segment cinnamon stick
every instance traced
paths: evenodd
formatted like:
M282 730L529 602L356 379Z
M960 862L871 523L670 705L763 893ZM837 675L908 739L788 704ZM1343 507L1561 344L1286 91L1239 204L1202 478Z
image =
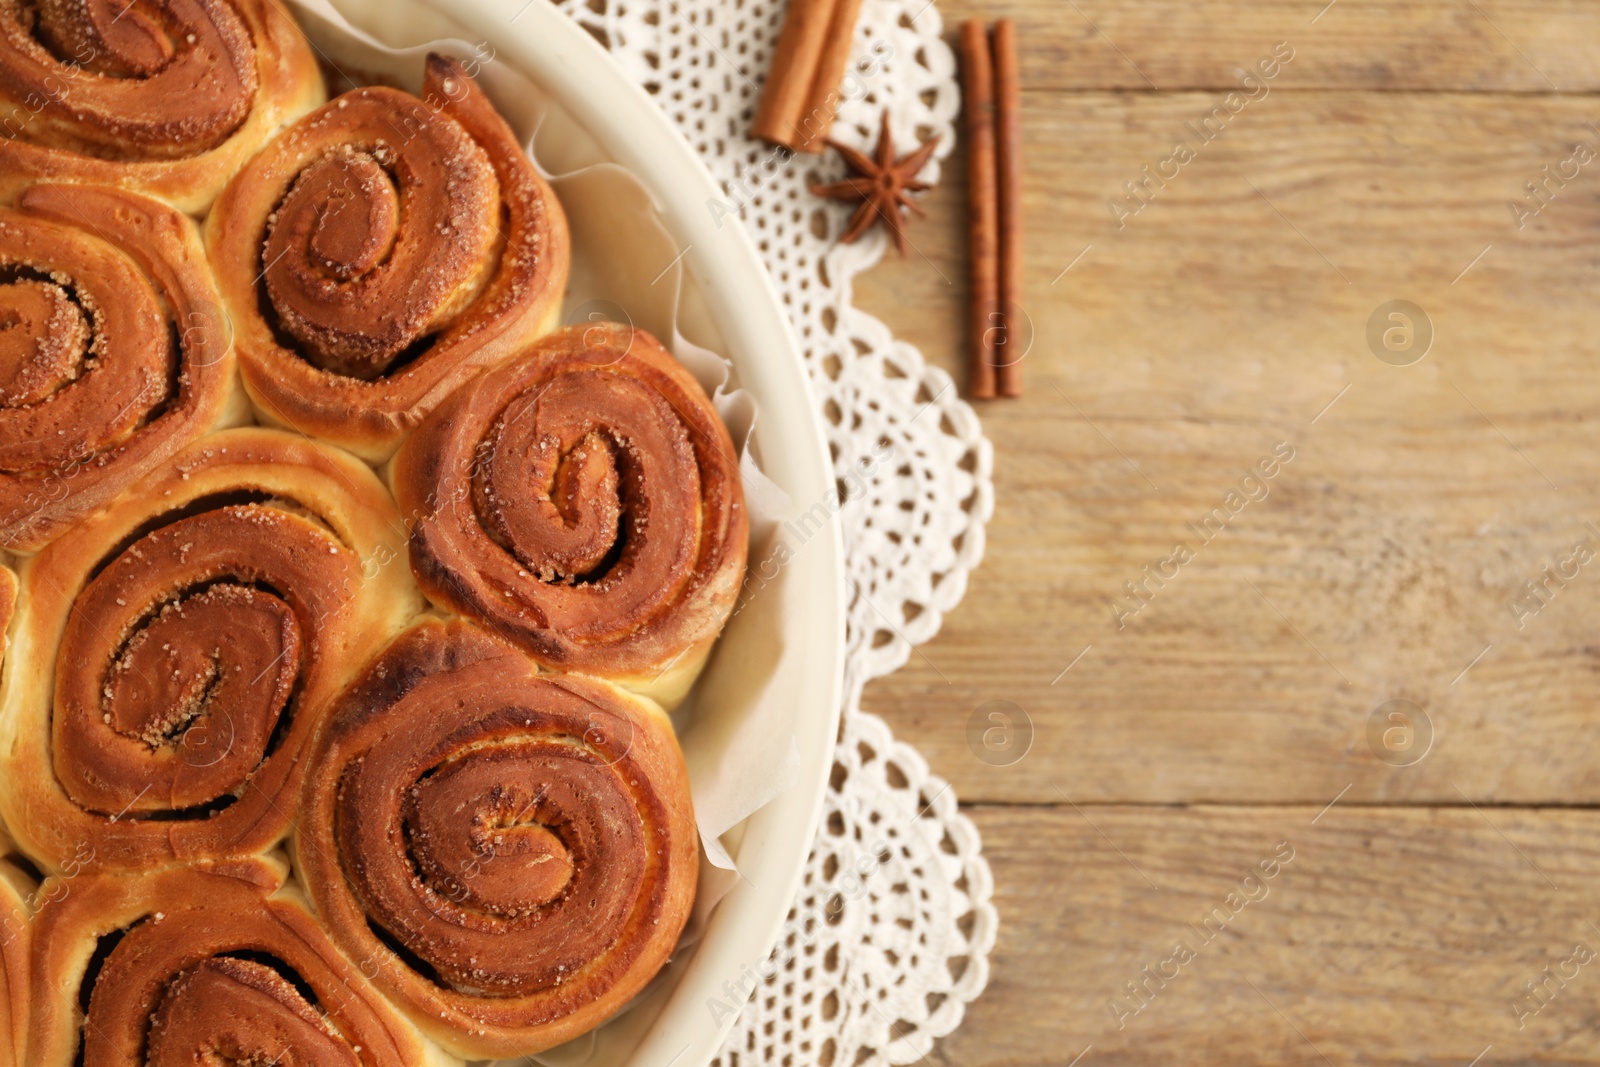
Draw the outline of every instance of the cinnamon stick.
M819 67L841 0L790 0L751 129L753 136L794 149L809 140L803 121L809 109L815 106L811 98Z
M969 20L961 24L960 49L968 159L968 248L971 286L969 312L970 343L968 392L972 398L994 398L996 387L995 347L998 304L998 225L994 117L994 84L989 43L981 21Z
M993 34L996 103L995 118L997 149L999 253L999 303L1000 323L995 354L999 395L1009 398L1022 395L1023 322L1022 181L1020 112L1020 95L1014 22L1008 19L997 20Z
M840 90L853 49L856 26L863 0L835 0L832 17L817 61L808 99L810 109L801 116L800 125L804 133L797 150L816 153L823 150L829 132L842 102Z

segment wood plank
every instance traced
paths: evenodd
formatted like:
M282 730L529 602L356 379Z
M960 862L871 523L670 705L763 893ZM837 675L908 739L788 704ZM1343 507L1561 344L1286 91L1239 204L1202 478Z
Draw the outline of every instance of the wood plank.
M1600 815L1594 812L1348 808L1340 804L1312 823L1318 808L1072 809L973 809L994 873L1001 923L990 984L957 1031L941 1042L929 1060L964 1067L1066 1066L1086 1048L1079 1067L1121 1064L1405 1064L1500 1064L1600 1062L1600 1031L1593 1026L1594 983L1600 983L1600 956L1565 968L1569 981L1549 984L1545 1004L1527 1000L1527 982L1543 983L1546 966L1559 973L1579 943L1600 952L1592 885L1600 873ZM1145 1005L1133 1014L1126 982L1146 983ZM1287 850L1294 856L1264 879L1257 865ZM1249 904L1227 898L1253 870ZM1193 955L1187 964L1165 964L1181 940ZM1148 981L1145 966L1175 977ZM1120 994L1125 1015L1110 1009Z
M1347 0L1231 0L1199 4L1180 0L947 0L938 6L947 29L966 17L1011 17L1019 22L1023 84L1030 89L1069 90L1122 88L1142 91L1229 88L1280 40L1296 51L1278 84L1286 88L1405 90L1593 91L1600 83L1600 54L1592 45L1600 36L1600 8L1581 0L1409 0L1405 3Z
M1600 255L1600 162L1590 164L1520 231L1506 203L1581 138L1596 144L1588 100L1559 96L1312 92L1274 95L1248 106L1119 231L1105 204L1215 102L1210 94L1027 93L1028 312L1036 330L1026 399L983 407L996 452L997 505L985 562L941 634L901 671L869 688L865 705L887 716L969 800L1322 802L1349 784L1356 801L1562 803L1600 801L1600 756L1594 724L1600 567L1587 566L1520 628L1510 605L1600 519L1600 460L1592 428L1600 406L1593 309ZM855 299L939 364L955 369L961 337L960 167L952 165L928 204L932 218L910 232L919 251L856 279ZM1422 305L1436 328L1432 351L1412 367L1386 365L1367 348L1366 322L1380 305L1401 297ZM1437 732L1430 756L1410 768L1382 763L1366 743L1369 715L1397 697L1423 705ZM1032 753L1012 767L988 766L967 749L968 715L995 698L1020 704L1037 730ZM1188 533L1279 440L1292 443L1296 457L1208 544ZM1183 541L1196 555L1119 631L1110 604Z

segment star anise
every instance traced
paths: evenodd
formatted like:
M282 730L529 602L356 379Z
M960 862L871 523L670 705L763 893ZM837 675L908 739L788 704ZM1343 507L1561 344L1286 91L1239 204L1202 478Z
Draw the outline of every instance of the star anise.
M851 176L830 184L809 186L814 195L847 202L861 201L840 240L845 243L852 243L880 219L891 234L901 255L905 256L907 248L904 208L921 215L926 214L909 194L931 188L930 184L916 180L916 176L927 163L939 141L938 136L922 144L913 152L896 159L888 114L885 110L874 159L853 148L830 139L826 143L839 153L851 171Z

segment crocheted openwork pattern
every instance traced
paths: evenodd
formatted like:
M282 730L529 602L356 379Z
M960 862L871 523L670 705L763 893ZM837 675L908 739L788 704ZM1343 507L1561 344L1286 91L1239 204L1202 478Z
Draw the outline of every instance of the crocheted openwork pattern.
M877 717L858 707L865 682L898 669L964 595L967 575L982 556L984 524L992 513L991 446L949 376L852 304L852 278L882 257L886 242L880 229L851 246L837 243L851 208L810 195L807 181L835 181L844 171L836 157L796 156L748 138L747 127L785 10L780 0L559 0L559 6L601 41L674 121L724 188L725 200L706 205L720 221L747 226L775 281L804 352L816 403L824 416L839 484L850 589L846 702L824 817L777 956L784 964L756 987L716 1063L721 1067L821 1064L844 1067L915 1062L960 1023L965 1006L984 988L997 922L979 836L948 786ZM933 182L954 141L952 123L960 105L953 60L931 0L865 0L833 138L867 150L887 109L897 145L940 135L940 149L923 177Z

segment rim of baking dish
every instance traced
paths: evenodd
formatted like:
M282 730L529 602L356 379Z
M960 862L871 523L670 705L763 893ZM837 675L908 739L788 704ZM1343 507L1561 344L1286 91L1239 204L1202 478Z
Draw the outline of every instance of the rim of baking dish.
M756 431L763 471L796 501L826 500L835 483L830 453L794 336L774 285L743 224L718 226L705 205L724 194L694 151L653 100L594 39L552 3L529 2L512 21L505 0L419 0L496 46L497 52L551 93L611 159L633 173L651 194L663 223L685 252L682 260L710 309L743 386L761 405ZM725 1002L724 983L763 963L777 941L800 883L822 809L842 702L846 604L842 538L835 514L824 537L812 537L790 563L797 596L790 610L802 611L808 640L796 688L795 737L801 759L797 784L746 819L738 852L740 880L721 902L665 1005L631 1055L628 1063L693 1067L707 1063L720 1047L744 1002L720 1020L709 1008L711 997Z

